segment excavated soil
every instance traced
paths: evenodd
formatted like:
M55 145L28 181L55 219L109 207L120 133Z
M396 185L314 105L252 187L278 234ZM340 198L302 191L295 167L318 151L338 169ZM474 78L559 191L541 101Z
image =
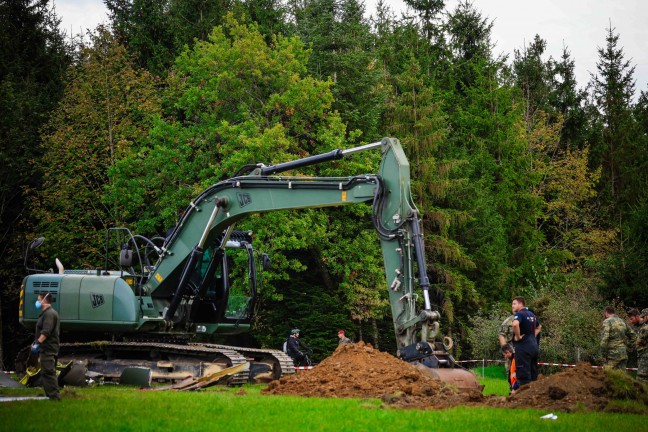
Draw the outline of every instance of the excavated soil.
M582 364L549 376L541 376L537 381L522 387L517 394L508 397L494 396L484 396L478 391L460 392L419 369L388 354L375 349L370 344L360 343L339 346L334 353L313 369L271 382L263 393L312 397L359 398L380 398L387 406L410 409L442 409L460 405L542 409L554 411L571 412L578 410L609 410L609 401L618 396L604 371L591 368L590 364ZM629 379L634 391L624 394L625 398L637 401L648 410L648 395L646 388Z

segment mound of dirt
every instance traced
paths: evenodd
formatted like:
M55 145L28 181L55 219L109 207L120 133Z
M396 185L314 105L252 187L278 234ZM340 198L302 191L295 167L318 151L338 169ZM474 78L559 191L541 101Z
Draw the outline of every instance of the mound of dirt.
M313 369L271 382L264 392L271 394L294 395L320 397L329 397L380 398L388 404L404 408L441 408L470 402L471 397L481 399L481 394L471 395L461 393L410 364L400 360L389 354L375 349L369 344L359 343L342 345L330 356Z
M610 402L619 399L637 401L641 413L644 405L648 413L648 389L621 372L612 382L610 372L593 368L585 363L549 376L542 376L536 381L524 386L514 395L508 397L496 396L483 396L479 391L461 392L429 375L420 369L389 354L375 349L370 345L360 342L339 346L334 353L313 369L271 382L263 393L313 397L364 398L379 398L387 405L398 408L431 409L440 409L461 405L540 409L544 410L569 412L584 410L616 410Z
M509 407L532 408L569 412L585 410L597 411L602 410L609 410L610 402L619 399L634 400L644 405L648 400L646 388L623 373L617 373L617 378L621 382L614 382L611 378L615 372L592 368L589 363L580 363L574 368L570 368L549 376L542 376L536 381L522 387L518 393L507 398L504 405ZM493 405L502 405L496 401ZM627 387L628 391L622 390Z

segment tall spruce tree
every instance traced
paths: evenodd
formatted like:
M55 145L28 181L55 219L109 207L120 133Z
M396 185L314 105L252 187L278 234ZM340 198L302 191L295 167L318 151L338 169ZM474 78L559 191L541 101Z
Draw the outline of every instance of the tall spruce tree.
M556 113L562 116L563 122L561 130L561 148L567 148L573 150L582 150L586 147L587 131L587 117L584 105L587 97L585 90L578 88L575 73L575 63L568 49L564 47L560 59L552 62L551 85L551 90L548 97L549 104Z
M545 112L549 109L547 102L550 90L550 64L542 59L544 53L546 48L546 41L542 39L539 35L535 35L534 39L528 46L524 46L522 50L515 50L515 55L513 63L513 69L516 81L516 85L520 88L525 105L525 117L529 123L537 110L542 108Z
M599 49L598 74L592 76L592 93L595 109L595 119L600 131L600 139L592 143L592 164L602 168L602 180L600 184L600 199L608 224L617 230L616 247L608 263L605 274L608 287L607 293L612 293L626 301L645 296L642 290L645 286L645 257L641 250L645 245L645 220L646 184L645 167L647 162L646 153L646 143L635 109L633 114L632 99L635 87L634 74L635 67L625 57L623 50L619 45L620 36L611 25L607 30L605 47Z
M363 2L356 0L306 0L293 5L292 13L296 24L296 32L313 51L308 66L311 74L319 79L331 79L334 84L332 90L335 100L333 107L339 112L350 133L359 130L366 141L377 140L385 134L378 126L386 93L380 83L383 71L375 62L375 44L368 20L364 16L365 9Z
M613 207L627 207L629 197L627 193L632 183L629 169L636 154L633 120L631 113L631 103L635 87L634 74L635 66L631 66L630 61L625 59L623 48L619 46L619 35L611 25L607 30L605 47L598 49L599 59L597 63L597 75L592 74L592 86L594 99L598 113L598 119L602 129L602 136L600 142L593 143L591 155L594 166L599 166L603 168L601 185L605 201Z

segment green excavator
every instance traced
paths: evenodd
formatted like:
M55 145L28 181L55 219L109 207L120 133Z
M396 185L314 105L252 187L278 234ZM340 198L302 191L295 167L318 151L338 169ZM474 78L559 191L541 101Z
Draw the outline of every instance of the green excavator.
M30 269L21 286L19 320L28 329L34 329L39 315L33 304L40 293L51 292L52 305L59 313L64 340L76 339L61 345L60 361L81 361L91 370L107 377L118 377L125 368L135 366L150 368L154 379L178 380L190 376L199 377L250 361L251 368L234 376L233 384L276 379L296 372L291 359L280 350L253 348L196 342L196 336L217 334L236 335L247 331L254 316L258 292L258 273L269 265L269 256L254 251L250 234L234 230L235 223L252 214L284 210L372 203L372 221L381 244L384 259L385 285L390 301L399 358L414 364L442 380L461 388L479 388L474 374L458 367L448 350L451 340L439 336L440 313L432 308L419 215L410 192L409 164L398 139L384 137L383 141L345 150L338 150L276 165L251 165L240 175L211 185L190 203L177 225L166 237L149 239L123 228L109 229L106 241L106 258L102 267L90 270L68 270L57 260L58 272ZM383 151L379 173L340 177L289 177L278 174L302 167L344 158L355 153L374 149ZM29 246L28 251L43 241L39 239Z

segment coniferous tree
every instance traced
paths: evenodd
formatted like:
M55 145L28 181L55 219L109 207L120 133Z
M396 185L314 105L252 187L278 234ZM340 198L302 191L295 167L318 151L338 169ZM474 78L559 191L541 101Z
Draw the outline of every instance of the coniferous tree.
M551 90L548 97L549 104L556 113L562 116L563 120L561 131L561 148L567 148L573 150L583 150L586 145L587 133L587 117L585 109L586 91L578 88L574 70L576 64L565 46L559 61L553 61L551 77Z
M591 162L595 167L601 167L602 174L599 197L607 223L616 230L615 247L604 270L608 292L627 300L637 298L646 285L644 275L645 256L641 249L645 247L645 222L646 182L645 167L647 162L645 137L642 133L638 118L633 112L632 99L635 87L634 70L619 44L620 36L610 24L606 36L606 46L599 49L598 74L592 76L592 93L594 110L594 119L599 130L599 139L592 143Z
M550 65L542 59L546 46L546 42L536 34L532 43L522 49L522 51L516 49L513 64L513 71L515 75L516 83L522 93L522 97L525 102L525 117L529 123L536 112L539 108L547 112L548 108L547 101L550 89Z
M112 27L119 43L127 47L129 54L135 58L136 65L142 68L146 68L156 75L165 75L176 53L168 12L170 0L159 1L155 0L104 0L108 9Z
M459 244L450 238L449 232L462 226L469 218L465 211L448 208L451 194L460 194L463 180L453 178L453 172L463 162L452 160L442 159L440 148L448 133L447 119L441 109L440 94L435 93L433 88L425 84L425 78L416 59L412 58L404 72L395 78L396 88L392 97L388 118L390 132L401 140L411 166L412 190L414 198L420 211L426 240L426 257L430 267L431 281L436 291L435 303L443 311L442 315L449 325L454 322L459 303L469 298L471 303L477 300L473 282L466 277L465 270L474 270L474 264Z
M634 93L635 82L633 76L635 67L630 65L630 60L626 60L623 52L623 48L618 46L620 35L613 33L615 29L610 26L607 30L606 41L606 47L598 49L599 59L597 66L598 74L592 76L593 97L598 111L598 121L602 128L602 136L600 142L593 143L591 154L593 165L602 167L602 192L607 203L613 207L622 206L631 183L629 168L637 152L635 151L631 110L631 100Z
M386 93L380 85L383 70L375 63L374 44L374 37L371 33L369 23L364 16L364 4L357 0L306 0L298 4L293 4L292 12L296 25L296 32L306 44L311 46L312 52L309 62L309 73L320 79L331 79L334 84L332 90L335 98L334 107L340 114L347 126L349 133L360 132L366 142L378 139L385 134L378 126Z

